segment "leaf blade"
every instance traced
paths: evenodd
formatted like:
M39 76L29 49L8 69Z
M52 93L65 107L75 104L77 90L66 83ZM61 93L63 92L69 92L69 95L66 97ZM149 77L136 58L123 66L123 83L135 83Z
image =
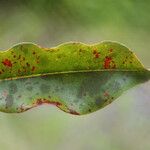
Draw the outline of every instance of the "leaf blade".
M103 43L92 45L87 45L80 43L69 43L61 45L55 48L45 49L32 44L24 44L18 45L7 51L0 53L1 71L5 70L0 75L0 110L4 112L15 113L23 112L27 110L45 103L54 105L66 112L77 115L81 115L90 113L96 111L112 102L128 89L138 84L148 81L150 77L150 72L143 67L143 66L133 53L127 48L115 42L101 42Z
M144 67L136 57L129 49L124 46L114 42L101 42L103 43L92 45L87 45L80 43L69 43L63 44L55 48L46 49L30 43L31 44L25 43L27 44L20 44L6 51L0 53L0 66L1 70L0 79L25 76L45 74L51 74L65 72L65 73L69 72L90 71L100 71L108 69L117 70L144 70Z

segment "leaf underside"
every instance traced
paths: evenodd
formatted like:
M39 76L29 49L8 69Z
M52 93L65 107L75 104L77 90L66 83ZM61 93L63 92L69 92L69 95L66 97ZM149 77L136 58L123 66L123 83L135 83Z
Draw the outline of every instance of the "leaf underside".
M34 44L28 43L23 43L15 46L9 50L0 52L0 111L11 113L17 113L25 111L42 104L51 104L58 107L65 112L77 115L87 114L100 109L109 104L122 94L122 93L138 84L146 82L150 79L150 72L146 70L133 53L127 47L115 42L101 42L103 43L92 45L87 45L80 43L66 43L54 48L42 48Z

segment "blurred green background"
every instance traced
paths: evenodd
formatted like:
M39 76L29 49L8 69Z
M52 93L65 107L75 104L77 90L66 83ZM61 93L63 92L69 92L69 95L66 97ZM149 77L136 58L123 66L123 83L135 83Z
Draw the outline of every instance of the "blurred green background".
M43 47L53 47L64 42L73 41L78 41L86 43L96 43L105 40L117 41L124 44L135 52L145 66L145 67L150 68L150 14L150 1L148 0L94 0L21 0L0 0L0 49L3 50L7 49L20 42L32 42L38 44ZM148 82L124 93L123 95L110 105L101 110L91 114L83 116L74 116L63 112L52 106L47 105L36 108L21 114L10 114L0 113L0 150L149 150L150 148L150 94L150 82Z

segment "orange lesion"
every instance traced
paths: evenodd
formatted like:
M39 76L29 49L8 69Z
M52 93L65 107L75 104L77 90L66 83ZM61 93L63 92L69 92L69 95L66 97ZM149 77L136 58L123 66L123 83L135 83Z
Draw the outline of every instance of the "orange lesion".
M106 56L104 60L104 68L107 69L115 69L116 67L116 65L113 59L111 58L113 57Z
M48 104L53 105L57 107L63 111L67 113L69 113L75 115L79 115L81 114L76 111L68 107L64 104L63 104L60 102L56 101L52 101L48 99L44 98L39 98L35 100L34 101L31 106L26 106L25 104L21 104L20 107L17 108L17 113L25 112L26 111L35 107L40 106L44 104Z
M96 51L98 50L96 49L93 50L94 58L99 58L100 56L100 52Z
M5 65L7 67L12 67L12 63L9 59L5 59L2 61L3 65Z
M40 98L38 99L32 104L37 106L40 105L45 104L49 104L54 105L58 107L62 105L62 103L55 101L51 101L47 99L43 98L44 99Z
M112 58L107 56L106 56L104 62L104 67L105 69L109 69L111 66L110 65L112 61Z

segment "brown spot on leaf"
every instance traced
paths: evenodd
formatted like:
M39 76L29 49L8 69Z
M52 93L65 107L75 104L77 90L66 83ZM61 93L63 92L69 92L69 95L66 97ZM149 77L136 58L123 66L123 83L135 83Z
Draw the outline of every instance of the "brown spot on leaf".
M33 66L31 70L34 71L35 70L35 66Z
M93 53L95 58L99 58L100 56L100 54L97 50L93 50Z
M106 91L105 90L104 95L105 97L109 97L109 93Z
M34 50L32 54L35 55L36 54Z
M18 60L21 58L21 55L19 55Z
M108 51L113 52L113 49L112 48Z
M29 67L30 67L30 65L27 61L26 65Z
M81 115L79 113L71 109L69 109L69 113L75 115Z
M45 99L39 98L41 99L37 99L35 103L36 105L49 104L57 106L61 106L62 104L60 102L52 101Z

